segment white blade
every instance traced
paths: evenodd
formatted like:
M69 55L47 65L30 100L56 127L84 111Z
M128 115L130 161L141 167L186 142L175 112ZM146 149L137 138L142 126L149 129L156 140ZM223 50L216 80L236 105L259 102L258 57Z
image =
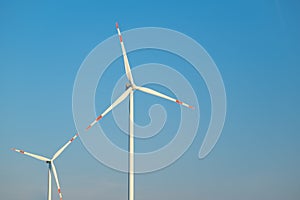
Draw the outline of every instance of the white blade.
M52 159L52 161L56 159L68 146L72 142L77 138L78 134L77 132L75 135L76 136L74 136L62 147L55 153Z
M100 115L86 128L86 130L90 129L93 125L101 119L109 112L115 107L123 101L129 94L132 90L132 89L130 86L114 103L110 106Z
M39 160L44 161L49 161L51 160L47 158L42 156L38 155L23 151L24 150L15 149L17 148L12 148L12 150L20 153L23 154L27 155Z
M170 97L164 94L158 92L149 88L136 86L135 89L136 87L136 89L149 94L153 95L169 100L177 103L184 106L189 108L194 109L194 107L187 104L183 102L176 99Z
M123 41L123 39L119 28L118 23L116 23L116 27L120 41L123 57L125 69L127 78L128 78L129 82L133 85L134 85L133 78L132 76L130 67L127 55Z
M58 189L58 193L60 198L60 200L62 200L62 195L60 187L58 178L57 173L55 166L53 162L51 162L51 165L53 173L56 183Z

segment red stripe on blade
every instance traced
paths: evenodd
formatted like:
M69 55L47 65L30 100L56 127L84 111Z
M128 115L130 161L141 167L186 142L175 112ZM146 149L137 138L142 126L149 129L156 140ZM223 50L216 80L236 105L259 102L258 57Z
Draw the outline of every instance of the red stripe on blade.
M102 115L101 115L97 117L96 121L100 121L98 120L102 119Z
M176 100L176 103L181 104L182 104L182 102L178 100Z

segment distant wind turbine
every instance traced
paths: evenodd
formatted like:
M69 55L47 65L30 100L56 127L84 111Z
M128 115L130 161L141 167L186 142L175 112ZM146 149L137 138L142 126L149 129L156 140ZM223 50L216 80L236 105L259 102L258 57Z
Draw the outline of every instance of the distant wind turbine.
M122 36L117 22L116 27L118 34L121 46L126 75L129 82L126 85L126 91L111 105L100 115L86 128L86 130L90 129L94 125L114 108L119 104L129 95L129 166L128 177L129 181L128 190L128 200L134 200L134 96L133 94L135 90L139 90L139 91L163 98L176 103L184 106L193 109L193 107L183 102L178 100L156 91L149 88L138 86L134 83L129 63L124 45Z
M73 137L63 146L57 151L51 159L45 157L20 150L15 148L12 148L12 150L32 157L39 160L44 161L48 164L48 200L51 200L51 173L52 171L56 182L60 199L61 200L62 200L62 195L59 182L57 173L56 168L54 164L54 160L64 151L71 142L77 138L78 134L78 133Z

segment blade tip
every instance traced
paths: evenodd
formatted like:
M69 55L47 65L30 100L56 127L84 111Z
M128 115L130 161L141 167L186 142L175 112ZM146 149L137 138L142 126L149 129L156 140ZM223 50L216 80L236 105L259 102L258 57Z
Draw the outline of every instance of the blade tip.
M15 148L11 148L12 151L15 151L17 149Z
M91 126L90 124L85 130L87 131L88 130L92 127Z
M195 107L193 106L189 106L190 109L195 110Z
M116 22L116 29L120 28L119 27L118 22Z

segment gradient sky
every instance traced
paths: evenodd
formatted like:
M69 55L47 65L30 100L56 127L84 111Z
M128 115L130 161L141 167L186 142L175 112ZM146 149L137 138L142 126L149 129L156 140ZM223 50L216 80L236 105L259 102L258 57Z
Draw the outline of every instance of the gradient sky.
M136 199L145 200L155 199L226 200L300 200L300 133L300 92L300 55L300 4L297 0L243 1L230 1L184 1L180 3L173 1L127 1L91 1L87 2L59 1L44 2L36 1L0 1L0 107L1 111L0 142L0 198L7 200L27 199L33 200L46 199L47 165L43 163L10 151L11 146L50 157L62 145L76 133L72 112L72 92L76 74L81 64L90 51L102 41L116 33L114 22L118 21L123 31L134 28L151 26L170 28L181 32L193 38L204 47L215 61L222 75L226 89L228 102L226 123L221 137L213 151L203 160L198 160L198 151L204 136L199 134L187 152L171 166L157 172L136 176ZM127 199L127 175L104 166L90 155L80 141L76 140L56 162L64 199L84 200L105 199L110 200ZM188 77L195 87L200 77ZM58 199L57 192L53 189L53 199Z

